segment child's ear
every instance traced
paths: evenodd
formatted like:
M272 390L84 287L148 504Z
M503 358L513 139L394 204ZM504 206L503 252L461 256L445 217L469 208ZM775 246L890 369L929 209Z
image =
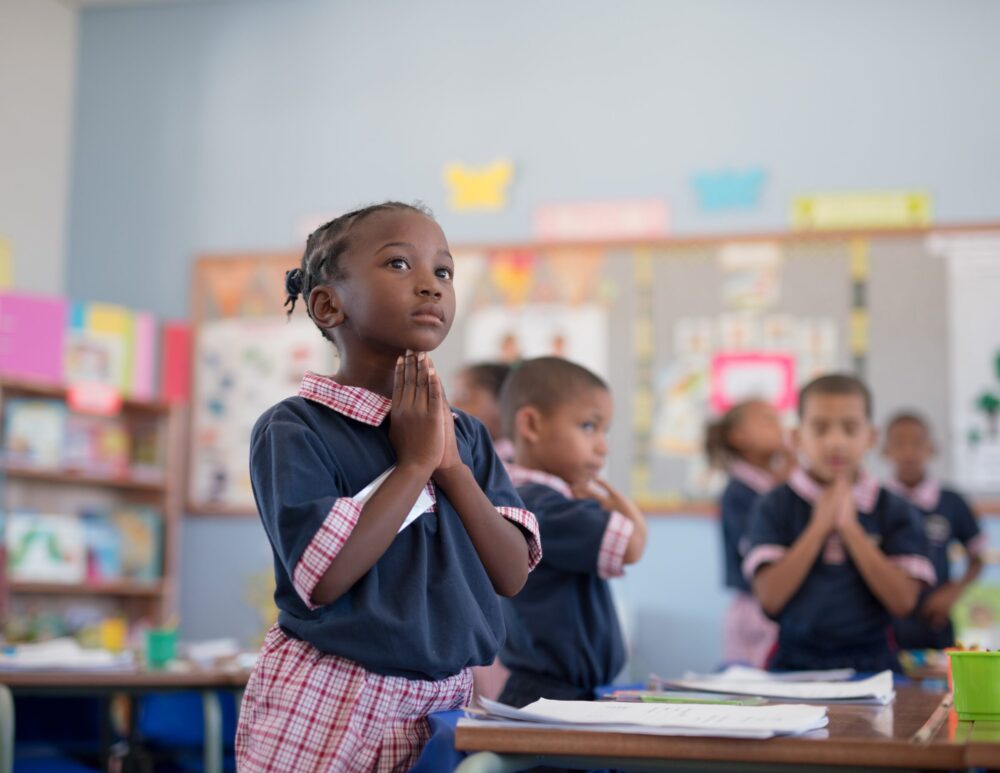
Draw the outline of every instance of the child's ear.
M514 428L516 437L522 439L531 444L538 442L541 432L541 425L543 418L539 410L536 407L528 405L521 408L516 412L515 417Z
M345 319L344 311L334 288L328 285L320 285L313 288L309 295L308 302L308 309L311 317L318 326L325 329L334 329L343 323Z
M789 435L790 445L793 452L798 453L801 451L801 438L800 427L796 426L790 430Z

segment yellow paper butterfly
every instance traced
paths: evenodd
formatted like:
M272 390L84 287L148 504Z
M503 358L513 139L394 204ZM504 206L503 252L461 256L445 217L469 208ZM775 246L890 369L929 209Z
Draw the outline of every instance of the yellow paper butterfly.
M444 180L450 191L449 207L456 211L496 211L505 208L507 204L507 189L513 177L513 163L508 160L500 159L486 166L478 167L465 165L458 163L450 163L445 166L443 174Z

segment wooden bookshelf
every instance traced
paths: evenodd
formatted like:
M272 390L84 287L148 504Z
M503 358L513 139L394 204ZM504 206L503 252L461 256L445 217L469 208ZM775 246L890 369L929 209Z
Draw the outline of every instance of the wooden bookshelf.
M61 595L98 596L102 595L128 597L157 597L163 595L163 582L143 583L136 581L123 580L119 581L72 583L27 582L12 581L8 584L9 592L40 595L44 594Z
M6 615L18 615L25 609L36 611L59 609L60 605L97 603L102 609L117 610L134 622L143 620L157 626L175 618L177 578L177 545L183 498L183 467L181 463L185 422L182 407L157 400L139 400L124 398L118 415L131 439L155 437L156 457L163 474L154 474L156 470L111 474L72 468L49 468L0 458L0 509L6 513L20 509L44 512L75 514L89 509L108 510L135 505L152 506L161 516L161 576L154 581L127 579L71 583L6 580ZM7 401L16 398L68 400L68 390L61 386L5 378L0 380L0 415L3 419L3 432L7 431Z
M154 494L163 494L167 488L166 480L148 480L141 477L129 476L109 476L81 471L48 469L5 463L2 469L7 477L58 484L103 486Z

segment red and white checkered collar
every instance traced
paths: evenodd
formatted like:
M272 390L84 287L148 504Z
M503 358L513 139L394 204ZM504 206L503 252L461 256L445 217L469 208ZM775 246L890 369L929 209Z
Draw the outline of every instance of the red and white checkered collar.
M907 486L897 479L893 478L886 482L886 487L891 491L902 497L923 510L929 512L935 509L940 501L941 491L940 482L930 477L926 477L914 487Z
M557 476L537 470L520 466L512 463L506 466L508 474L515 487L531 483L541 484L553 489L567 498L571 499L575 498L568 483Z
M878 480L869 472L861 470L852 491L855 505L859 511L869 513L873 511L878 498L880 487ZM788 484L797 494L811 504L815 503L824 487L816 481L802 468L795 468L789 477Z
M728 470L731 477L743 483L756 493L760 494L767 493L775 486L776 480L770 473L741 459L735 459L728 466Z
M298 392L299 396L323 405L343 415L372 426L380 426L390 412L391 399L361 387L341 385L331 378L313 373L307 371L303 378Z

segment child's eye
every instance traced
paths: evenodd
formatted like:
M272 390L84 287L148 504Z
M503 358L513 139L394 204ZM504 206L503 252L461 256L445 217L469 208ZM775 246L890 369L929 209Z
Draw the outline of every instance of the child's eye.
M399 269L401 270L409 267L408 262L403 258L396 257L389 260L386 265L391 267L395 269Z
M588 433L594 432L596 429L596 424L593 422L585 422L581 424L581 428Z
M453 277L454 273L452 269L445 267L441 267L437 269L435 273L439 278L450 281Z

